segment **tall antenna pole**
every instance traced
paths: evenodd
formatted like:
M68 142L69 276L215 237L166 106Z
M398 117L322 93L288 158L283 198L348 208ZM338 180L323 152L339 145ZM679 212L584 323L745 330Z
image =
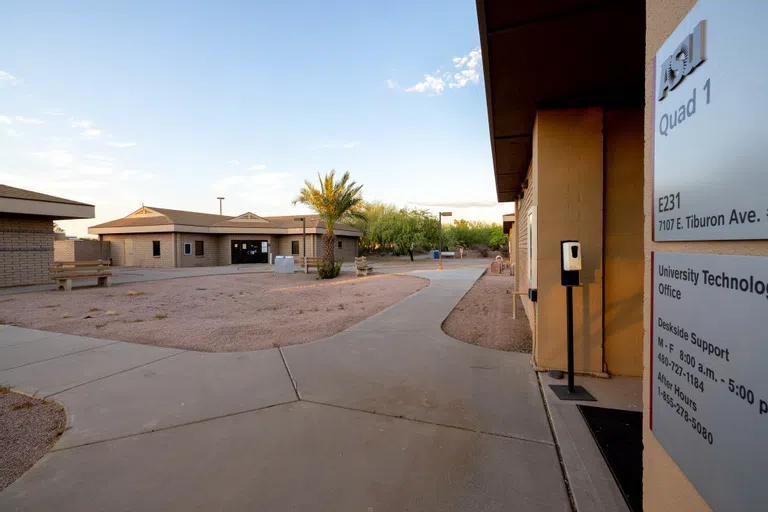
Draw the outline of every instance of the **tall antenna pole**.
M218 201L219 199L220 213L218 214L222 215L222 201L226 198L224 197L217 197Z

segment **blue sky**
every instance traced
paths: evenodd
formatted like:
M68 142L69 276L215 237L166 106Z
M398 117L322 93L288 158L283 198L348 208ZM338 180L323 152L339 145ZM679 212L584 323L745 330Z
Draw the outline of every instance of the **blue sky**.
M364 185L364 198L403 205L453 209L459 217L498 221L513 205L496 203L474 1L251 1L239 2L4 2L0 9L3 26L0 41L0 113L0 182L96 204L96 220L63 222L69 233L84 235L87 226L128 214L143 204L170 208L218 212L217 195L225 195L224 214L290 215L300 209L290 205L304 179L316 179L317 172L350 170L354 179Z

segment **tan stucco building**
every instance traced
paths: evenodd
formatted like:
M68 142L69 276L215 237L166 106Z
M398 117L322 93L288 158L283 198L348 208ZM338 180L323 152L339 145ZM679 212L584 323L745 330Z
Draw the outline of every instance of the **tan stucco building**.
M306 239L306 257L322 257L322 236L326 232L324 223L318 216L306 215L306 237L304 233L304 223L300 216L262 217L249 212L236 217L143 206L137 210L123 218L90 227L89 234L99 235L99 240L108 242L113 265L163 268L225 265L251 263L267 263L275 256L304 256L304 239ZM338 222L334 227L335 240L335 256L336 260L353 261L357 254L360 231Z
M643 486L644 510L654 511L711 509L649 428L651 288L651 252L665 252L768 256L768 240L653 242L653 114L657 76L655 54L696 3L692 0L637 0L617 2L570 1L523 3L500 0L477 0L488 112L498 201L515 201L516 222L509 241L516 258L517 285L534 335L533 364L537 370L566 369L565 289L560 282L560 240L580 240L583 260L582 285L574 290L575 367L578 373L604 377L619 375L643 378L644 425Z
M0 287L28 285L50 282L49 269L54 259L54 220L85 219L94 218L94 209L92 205L0 184Z

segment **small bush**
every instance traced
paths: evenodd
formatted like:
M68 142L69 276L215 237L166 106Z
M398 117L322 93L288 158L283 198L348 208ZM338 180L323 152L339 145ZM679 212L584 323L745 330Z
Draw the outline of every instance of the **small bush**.
M129 296L137 296L144 295L145 292L141 291L131 290L127 292L128 297Z
M164 313L156 313L154 316L155 319L160 320L164 319L168 317L168 315Z
M318 264L318 274L321 279L332 279L338 276L340 273L343 261L338 261L333 264L333 266L327 266L322 263Z
M100 308L96 307L92 307L87 311L91 312L95 312L100 311Z
M115 316L119 314L115 311L110 311L112 310L106 312L107 317L108 316Z
M68 313L64 313L62 316L63 319L66 319L71 317L72 316Z
M490 249L486 246L478 246L476 249L483 258L488 257Z

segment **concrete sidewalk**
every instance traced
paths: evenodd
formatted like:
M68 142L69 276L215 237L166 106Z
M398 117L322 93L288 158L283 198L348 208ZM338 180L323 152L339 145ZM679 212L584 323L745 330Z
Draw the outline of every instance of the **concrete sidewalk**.
M84 338L0 325L0 383L63 403L67 412L69 427L52 451L0 495L0 510L331 510L335 511L446 510L570 510L570 504L536 379L526 355L493 351L458 342L443 333L439 325L482 272L482 268L415 273L431 279L430 286L334 337L307 344L255 352L211 354Z

